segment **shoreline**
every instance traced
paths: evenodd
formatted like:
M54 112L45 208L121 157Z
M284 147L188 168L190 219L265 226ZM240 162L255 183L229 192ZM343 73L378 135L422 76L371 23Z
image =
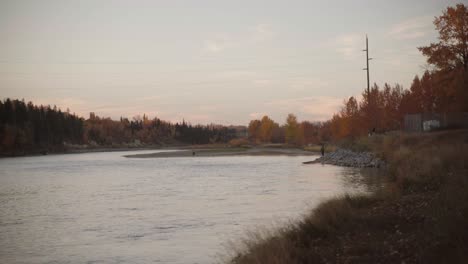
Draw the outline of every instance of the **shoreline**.
M121 152L130 151L151 150L155 150L168 149L166 150L174 149L178 149L186 146L143 146L141 147L107 147L85 148L72 148L60 150L50 150L46 151L36 150L27 152L10 154L0 154L0 159L3 158L29 157L42 156L56 155L77 154L81 154L103 152Z
M437 263L465 263L468 255L468 199L466 174L468 161L468 129L422 134L408 134L402 133L376 137L365 142L373 154L384 159L386 166L379 172L390 180L386 185L370 194L360 195L345 195L324 201L300 219L278 228L249 232L225 253L226 258L224 263L236 264L273 263ZM353 144L362 144L357 141Z
M202 148L198 149L194 148L181 148L177 151L141 154L125 155L123 157L130 158L158 158L181 157L209 157L232 156L273 156L277 155L296 156L310 156L317 155L317 153L296 148L281 148L261 147L243 148L235 147L230 148Z
M376 157L376 155L370 152L355 152L350 150L344 149L337 149L336 151L330 152L312 161L303 162L303 164L315 164L319 163L323 164L327 164L346 167L365 168L379 168L384 166L385 164L382 160Z
M150 150L158 151L163 150L176 150L174 151L160 152L144 154L123 155L127 158L157 158L180 157L198 156L203 157L230 156L272 156L276 155L299 156L312 156L320 154L314 151L304 150L300 148L288 147L278 147L266 145L265 146L233 147L224 144L204 145L178 145L177 144L164 146L158 145L134 147L107 147L85 148L70 148L68 149L44 151L36 150L24 153L7 154L1 154L0 158L7 158L30 157L55 155L78 154L105 152L124 152ZM196 155L192 155L194 151Z

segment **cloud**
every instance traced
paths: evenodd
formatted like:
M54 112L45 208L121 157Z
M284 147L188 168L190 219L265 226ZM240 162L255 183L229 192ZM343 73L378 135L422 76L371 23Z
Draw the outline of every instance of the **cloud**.
M212 39L205 40L204 47L205 51L213 53L218 53L225 50L226 49L235 45L234 40L227 34L217 34L217 35L211 38Z
M225 70L227 71L222 71L218 72L210 73L211 76L214 76L223 79L227 79L236 78L234 79L242 78L251 77L256 75L256 72L252 71L242 70Z
M290 89L297 91L301 91L321 88L321 89L325 88L329 86L329 82L316 78L292 78L290 82Z
M56 106L63 111L70 108L70 112L75 113L81 117L88 118L90 112L94 112L101 117L110 117L114 119L117 119L121 117L131 117L145 114L150 117L160 117L164 112L155 107L155 103L159 102L160 96L154 96L150 97L146 97L136 98L126 103L115 103L101 104L91 99L65 97L63 98L55 97L33 98L34 105L47 105ZM156 105L161 105L157 103Z
M163 97L159 95L157 96L149 96L137 98L134 100L144 102L150 101L154 101L159 102L162 98L163 100Z
M290 91L294 91L296 92L323 89L329 86L329 82L318 78L300 77L291 77L293 78L288 78L284 80L277 78L269 79L271 78L258 78L252 79L252 84L256 87L263 88L267 88L277 86L280 84L284 85Z
M252 112L254 113L250 113L249 116L251 120L256 119L260 119L264 116L268 114L265 113L263 112Z
M332 42L335 47L335 50L343 56L347 60L355 59L356 57L360 56L365 44L364 41L365 39L363 34L352 33L350 34L341 35L335 38Z
M247 30L243 33L236 34L222 33L218 33L204 41L203 48L205 52L214 53L219 53L224 51L230 49L237 47L243 47L251 45L268 40L272 38L276 35L269 24L261 23L254 26Z
M253 26L252 32L250 37L252 41L256 42L259 41L263 41L271 38L274 37L275 33L271 28L272 27L268 24L261 23L263 24L257 24L254 28Z
M268 79L256 79L252 81L255 86L263 87L272 85L273 81L274 80Z
M321 121L328 120L333 114L339 110L342 104L343 100L342 98L325 96L317 96L311 97L296 98L277 100L266 103L266 105L270 107L274 107L280 110L285 111L289 113L293 113L297 114L300 118L308 120L314 120Z
M206 111L210 112L212 111L216 111L222 107L220 105L212 104L210 105L201 105L197 108L201 111Z
M164 118L163 119L174 123L183 121L188 122L191 124L208 124L215 123L216 121L215 117L213 115L209 114L196 113L193 113L189 114L170 114L168 115Z
M33 98L32 102L36 105L45 105L43 106L49 105L53 107L54 105L61 109L62 111L66 111L66 109L71 109L69 110L73 113L74 112L81 115L81 114L85 114L88 107L87 106L87 102L84 100L80 98L73 98L69 97L63 98L53 97L55 98Z
M393 25L388 32L387 36L398 39L403 40L420 38L428 35L431 31L433 26L432 22L433 16L423 16L421 17L417 17L410 19L402 21Z

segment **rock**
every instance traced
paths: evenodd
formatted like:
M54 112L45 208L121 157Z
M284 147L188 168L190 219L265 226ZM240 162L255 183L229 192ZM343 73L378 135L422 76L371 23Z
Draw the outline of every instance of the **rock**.
M368 167L374 167L379 168L384 164L382 160L378 159L373 153L367 152L354 152L349 150L343 149L338 149L336 152L327 153L323 156L313 161L309 162L304 162L304 164L319 163L329 164L341 166L352 167L361 167L359 168Z

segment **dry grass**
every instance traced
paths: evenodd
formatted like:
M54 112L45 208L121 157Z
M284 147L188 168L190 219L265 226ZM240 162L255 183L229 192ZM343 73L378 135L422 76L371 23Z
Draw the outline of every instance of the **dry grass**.
M347 195L329 200L323 203L313 210L312 213L299 222L290 224L284 227L273 230L263 229L253 232L249 232L246 237L231 248L229 263L321 263L324 248L320 247L314 248L314 241L319 241L332 238L336 236L344 230L356 224L360 217L358 210L363 208L367 208L376 203L379 199L374 197L366 196L354 196Z
M282 228L251 233L232 250L228 263L399 263L465 263L468 257L468 132L464 130L410 135L397 133L363 139L357 143L362 150L364 147L377 153L387 161L388 167L385 172L393 181L383 189L371 196L346 196L332 199L321 204L300 222L290 224Z
M228 145L232 147L245 147L250 145L250 142L245 138L238 138L230 140Z

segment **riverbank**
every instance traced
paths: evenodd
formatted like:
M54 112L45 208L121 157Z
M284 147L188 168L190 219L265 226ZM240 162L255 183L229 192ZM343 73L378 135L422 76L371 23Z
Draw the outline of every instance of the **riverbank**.
M71 148L69 147L57 147L45 149L38 149L23 151L9 152L0 154L0 158L18 157L39 156L49 155L72 154L92 153L99 152L108 152L129 151L148 150L171 149L176 149L177 146L168 147L156 146L149 146L128 147L116 146L90 147Z
M180 157L189 157L193 156L202 157L229 156L248 156L271 155L303 156L318 155L316 153L295 148L273 147L263 147L225 147L221 148L217 147L211 148L195 148L183 149L174 151L162 152L143 154L125 155L124 157L129 158L157 158Z
M338 150L329 153L325 153L325 155L318 158L312 161L303 162L303 164L314 164L319 163L324 164L328 164L347 167L368 168L379 168L384 166L384 162L380 159L374 154L370 152L357 152L345 149L336 149Z
M377 136L363 141L375 154L386 162L386 169L382 171L382 176L389 177L391 181L383 188L370 196L344 196L327 201L321 204L300 221L278 229L251 234L236 245L229 254L228 263L464 263L468 257L468 190L468 132L463 130L423 134L396 134L385 136Z
M264 155L277 155L300 156L318 155L318 152L311 150L299 148L283 144L274 144L252 145L237 147L226 144L212 144L196 145L174 144L168 145L150 145L128 146L83 146L77 145L73 146L48 148L47 150L39 149L24 151L19 151L12 153L4 153L0 154L0 158L50 155L71 154L76 154L102 152L120 152L146 150L168 150L162 152L132 155L124 155L128 158L158 158L179 157L200 156L204 157L225 156L234 156L245 155L249 156Z

